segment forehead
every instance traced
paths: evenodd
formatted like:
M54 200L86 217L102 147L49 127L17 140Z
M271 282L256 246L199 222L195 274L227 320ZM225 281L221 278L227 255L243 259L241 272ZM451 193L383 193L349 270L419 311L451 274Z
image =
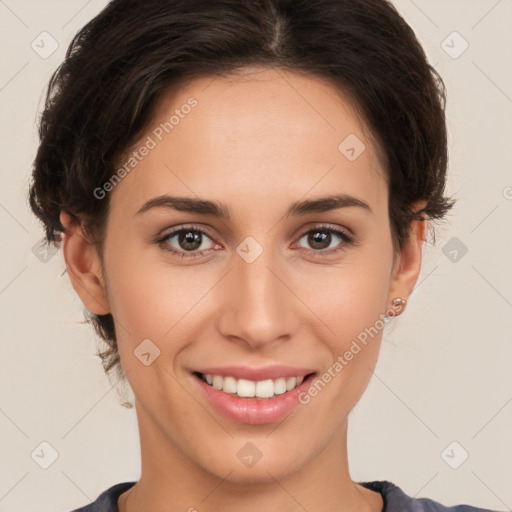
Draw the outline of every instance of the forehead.
M287 196L296 199L304 196L346 191L374 204L383 200L383 191L387 187L383 167L370 133L355 110L353 103L336 88L317 78L300 75L284 70L249 68L242 73L225 77L207 76L189 81L170 91L160 100L145 133L126 155L120 165L126 164L133 151L140 153L137 162L113 192L112 203L128 200L133 209L149 198L166 193L189 195L231 203L240 202L239 207L248 206L247 199L255 206ZM141 151L144 145L150 149Z

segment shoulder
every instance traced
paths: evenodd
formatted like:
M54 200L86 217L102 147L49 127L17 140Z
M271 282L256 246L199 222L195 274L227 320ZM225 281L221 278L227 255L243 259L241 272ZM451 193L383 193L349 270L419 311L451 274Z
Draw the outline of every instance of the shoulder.
M499 512L488 509L479 508L464 504L453 506L447 506L428 498L414 498L409 496L397 486L391 482L387 481L375 481L371 482L356 482L371 490L381 493L384 503L384 507L383 512L477 512Z
M114 485L103 492L98 496L96 500L85 506L74 510L71 512L118 512L117 501L119 496L134 485L137 482L125 482Z

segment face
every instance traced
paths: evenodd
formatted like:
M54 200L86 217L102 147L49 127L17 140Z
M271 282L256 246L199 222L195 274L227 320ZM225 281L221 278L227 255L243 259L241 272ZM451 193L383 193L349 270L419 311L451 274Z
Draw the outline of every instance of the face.
M197 79L164 97L147 132L132 149L145 154L112 190L103 263L107 305L115 320L122 365L135 396L142 447L170 454L181 463L235 482L270 480L304 468L337 442L350 412L366 388L377 359L384 317L393 296L394 260L388 213L388 192L384 171L375 147L347 98L325 82L284 71L256 70L249 76ZM317 200L336 196L344 200L323 202ZM253 392L267 397L239 397ZM262 458L252 467L251 457Z

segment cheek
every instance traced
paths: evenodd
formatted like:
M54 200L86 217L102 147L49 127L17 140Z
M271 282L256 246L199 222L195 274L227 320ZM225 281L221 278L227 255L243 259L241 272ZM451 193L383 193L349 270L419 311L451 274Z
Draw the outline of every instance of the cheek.
M339 400L342 393L345 407L343 412L348 412L359 398L368 383L377 360L382 334L386 324L385 317L389 289L392 260L391 244L387 250L379 252L376 246L353 251L338 268L330 269L328 273L320 268L308 276L308 282L315 283L315 287L309 287L308 303L318 316L317 320L312 319L318 327L317 338L323 340L329 354L326 363L323 382L337 392L324 394L325 400ZM384 247L387 240L382 240ZM301 293L305 293L305 287Z
M367 249L355 251L349 254L345 260L335 268L312 268L302 282L300 296L307 297L307 303L316 314L321 322L334 341L333 346L337 351L344 350L347 343L372 326L380 319L386 310L390 281L390 271L392 262L391 253L387 252L378 253Z
M339 385L343 387L343 392L346 397L358 397L366 385L370 376L370 369L374 367L377 359L383 329L385 325L382 305L385 286L379 291L375 285L369 288L358 279L352 276L341 282L345 287L340 291L331 287L331 292L335 292L336 296L324 297L325 304L321 305L322 318L329 329L329 334L323 338L328 348L329 355L325 377L326 382L337 380Z
M116 321L117 340L123 368L126 374L131 368L140 372L140 362L134 355L144 352L143 347L147 347L160 357L157 366L164 365L172 372L178 355L192 345L195 337L190 334L193 329L205 317L204 308L218 279L218 274L204 268L201 272L192 266L180 268L164 262L163 256L155 257L156 251L139 251L133 250L122 256L112 251L110 256L107 281L111 311ZM140 345L146 339L152 340L150 344Z
M108 294L111 312L119 326L117 330L118 336L123 343L133 347L146 338L159 340L180 321L200 298L201 290L187 282L187 273L154 261L150 251L128 250L121 255L116 250L113 243L113 248L106 257Z

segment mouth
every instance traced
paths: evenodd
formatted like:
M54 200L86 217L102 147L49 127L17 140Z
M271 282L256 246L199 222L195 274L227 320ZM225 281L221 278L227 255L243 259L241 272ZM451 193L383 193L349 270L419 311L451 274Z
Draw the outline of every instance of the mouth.
M268 379L255 381L241 378L239 379L229 375L225 375L207 374L199 372L193 372L193 375L212 388L222 392L235 398L247 398L257 400L271 399L279 395L285 395L291 392L297 388L302 384L310 381L316 374L316 372L312 372L305 375L286 377L279 377L275 379Z
M275 367L262 370L236 367L205 369L191 372L191 384L197 386L205 402L205 407L233 422L251 425L258 425L281 422L295 409L301 404L300 398L307 390L318 372L287 367Z

